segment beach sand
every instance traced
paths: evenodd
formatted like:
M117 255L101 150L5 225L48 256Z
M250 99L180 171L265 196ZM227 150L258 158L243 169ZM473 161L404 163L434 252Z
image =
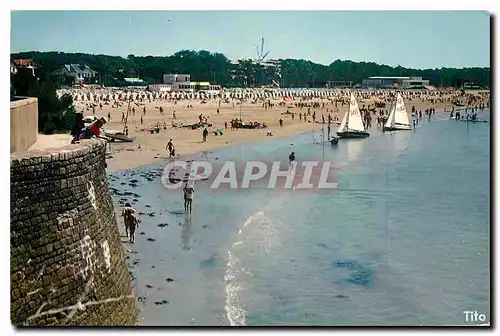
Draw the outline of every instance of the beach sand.
M217 114L218 100L210 100L203 104L199 100L172 102L159 100L151 102L147 101L143 103L131 103L131 108L135 107L135 114L129 113L128 121L129 136L136 139L130 143L116 142L110 143L108 163L108 171L113 171L134 168L164 160L168 157L168 152L165 147L171 138L175 146L176 155L185 155L246 142L258 141L268 139L267 132L272 132L274 137L282 137L310 131L314 128L309 115L308 122L300 122L298 114L307 112L308 108L290 108L291 102L287 102L286 107L277 106L281 100L272 101L275 105L271 108L265 109L260 101L254 104L250 102L244 102L241 108L241 116L244 122L255 121L266 124L268 129L230 129L230 120L240 117L240 107L236 102L222 103ZM94 115L107 117L110 112L111 120L103 127L106 129L123 131L122 113L126 115L127 103L123 103L121 107L113 108L109 105L103 105L102 111L98 106ZM172 121L181 122L191 124L197 122L200 113L214 125L209 128L210 132L206 143L202 142L202 128L195 130L184 128L172 128ZM348 104L338 103L336 113L335 104L324 99L325 107L311 108L311 112L316 111L316 121L320 120L323 113L327 121L328 114L327 110L332 111L332 117L337 115L340 121L348 108ZM407 110L411 111L413 105L418 111L433 107L437 110L443 110L444 104L433 104L428 100L419 100L405 101ZM83 111L84 116L92 115L92 108L86 108L86 102L76 101L75 105L78 111ZM374 99L358 99L359 107L373 105ZM224 122L228 122L228 128L222 136L215 136L213 132L217 129L224 129ZM147 130L153 127L157 122L162 126L159 134L152 134ZM287 110L296 114L293 122L290 114L281 114ZM143 116L143 126L140 121L144 105L147 113ZM278 120L282 118L285 126L279 127ZM317 97L306 102L321 101ZM163 116L159 111L160 105L164 111ZM336 131L337 125L333 125L332 133ZM176 114L176 120L172 119L174 110ZM376 127L376 121L372 121L372 127ZM315 128L320 129L322 125L316 124ZM163 130L163 123L166 123L167 129ZM451 104L447 104L448 110L452 109ZM189 103L194 108L186 108Z
M133 102L129 105L135 108L135 114L130 111L127 123L130 137L135 138L133 142L109 142L107 162L109 172L114 171L135 168L168 159L167 143L171 138L175 147L176 155L186 155L247 142L263 141L270 138L266 133L271 132L274 137L285 137L300 133L321 129L322 125L317 123L313 126L312 115L307 116L307 121L299 120L299 113L306 114L309 107L293 107L294 103L301 101L307 105L317 101L321 107L310 108L311 114L316 111L316 122L321 121L324 114L326 122L329 114L341 121L350 104L335 103L326 99L314 98L304 101L297 98L282 106L278 106L282 99L269 100L275 105L271 108L264 108L262 101L252 102L250 98L240 106L237 101L221 102L217 99L207 100L205 104L200 100L180 100L176 103L165 100L158 100L139 102ZM411 99L404 97L410 120L412 107L423 112L432 106L439 113L449 113L452 108L451 100L459 98L465 105L466 98L460 99L460 92L455 91L440 94L444 102L435 100L437 96L430 94ZM128 102L121 102L121 106L112 108L111 104L95 107L95 116L108 118L108 112L111 118L103 128L107 130L123 131L122 115L127 115ZM44 135L39 134L36 142L29 150L56 148L69 144L72 137L68 134ZM387 105L381 110L388 111L393 98L382 98L375 96L373 91L366 90L357 95L359 108L372 107L376 101L384 101ZM214 125L209 128L208 142L202 142L202 127L195 130L181 127L172 128L172 122L188 124L198 123L200 113ZM240 113L244 123L257 121L266 124L269 128L261 129L242 129L230 130L230 120L240 118ZM93 112L89 101L74 101L75 108L86 116L92 116ZM228 122L228 129L220 136L215 136L213 131L224 128L224 122ZM152 134L149 130L158 123L160 124L160 132ZM332 125L332 135L336 135L337 125L334 121ZM372 121L372 129L376 128L376 115ZM293 121L291 114L284 114L288 110L296 115ZM281 128L278 122L280 118L285 122ZM160 105L163 109L163 114L159 112ZM146 106L146 115L142 114ZM176 119L172 118L175 110ZM143 115L143 124L140 123ZM188 103L193 108L188 108ZM166 130L162 127L166 124Z

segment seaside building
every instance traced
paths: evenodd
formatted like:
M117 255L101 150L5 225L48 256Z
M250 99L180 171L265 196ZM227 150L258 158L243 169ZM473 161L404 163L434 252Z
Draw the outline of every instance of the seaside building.
M33 59L16 59L12 61L11 62L11 73L15 74L16 73L18 68L26 68L31 70L32 71L32 75L35 76L35 69L37 69L37 65L35 60Z
M326 85L327 88L350 88L354 86L352 81L328 81Z
M181 91L188 92L203 91L220 90L220 86L216 85L213 85L209 82L192 82L189 74L164 74L163 79L165 91ZM158 87L154 87L154 89L161 89ZM171 89L167 89L168 86Z
M151 84L153 85L148 85L148 90L152 92L168 92L172 91L172 85L164 84Z
M124 83L124 87L125 86L128 88L146 88L148 87L148 83L143 80L139 78L125 78L123 79Z
M75 84L92 83L96 83L97 81L98 72L91 69L88 65L72 64L66 64L60 69L55 71L55 73L61 74L67 77L72 77Z
M391 77L376 76L367 78L362 81L363 87L376 88L389 88L412 89L420 89L429 86L429 80L425 80L420 77Z

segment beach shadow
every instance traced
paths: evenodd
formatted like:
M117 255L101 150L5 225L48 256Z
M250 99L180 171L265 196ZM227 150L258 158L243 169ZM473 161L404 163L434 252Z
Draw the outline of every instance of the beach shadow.
M189 213L185 213L185 218L184 223L182 227L181 238L182 245L184 250L189 250L191 249L189 246L190 241L192 234L192 223L191 214Z

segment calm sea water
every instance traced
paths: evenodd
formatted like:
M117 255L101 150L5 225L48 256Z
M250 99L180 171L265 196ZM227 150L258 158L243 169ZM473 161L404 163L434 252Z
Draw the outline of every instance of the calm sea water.
M445 119L448 115L441 115L431 122L424 121L417 130L382 134L375 131L368 140L342 140L337 148L312 144L312 135L308 134L222 149L208 155L214 160L240 159L286 160L290 151L295 151L298 159L324 158L334 162L339 189L321 193L281 192L259 188L242 191L214 191L203 185L197 186L192 216L171 214L182 207L182 193L164 189L158 177L147 182L146 177L161 173L162 166L156 165L141 169L110 174L111 186L122 191L130 191L141 195L134 205L141 213L155 212L154 217L142 214L135 245L127 245L135 279L136 294L141 298L141 325L422 325L466 325L464 310L490 314L489 228L490 196L490 123L469 124ZM135 188L120 183L139 180ZM122 198L130 200L134 196L114 196L116 203ZM488 113L481 113L481 119L489 119Z

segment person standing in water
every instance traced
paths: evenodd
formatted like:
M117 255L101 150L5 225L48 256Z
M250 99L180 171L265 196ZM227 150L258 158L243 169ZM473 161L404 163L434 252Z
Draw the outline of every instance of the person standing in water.
M295 159L295 154L293 151L289 156L289 162L290 166L294 161L295 163L296 157Z
M133 244L134 242L135 244L135 231L138 226L139 228L138 222L139 222L135 214L132 213L130 217L129 228L130 231L129 242Z
M135 210L136 209L132 208L131 204L127 202L123 208L122 209L122 215L124 218L124 224L125 228L126 236L129 237L130 224L132 221L132 215L134 214Z
M194 190L193 186L190 185L189 186L187 182L186 183L183 190L184 192L184 209L187 214L187 212L191 213L192 211L192 202L193 198Z

